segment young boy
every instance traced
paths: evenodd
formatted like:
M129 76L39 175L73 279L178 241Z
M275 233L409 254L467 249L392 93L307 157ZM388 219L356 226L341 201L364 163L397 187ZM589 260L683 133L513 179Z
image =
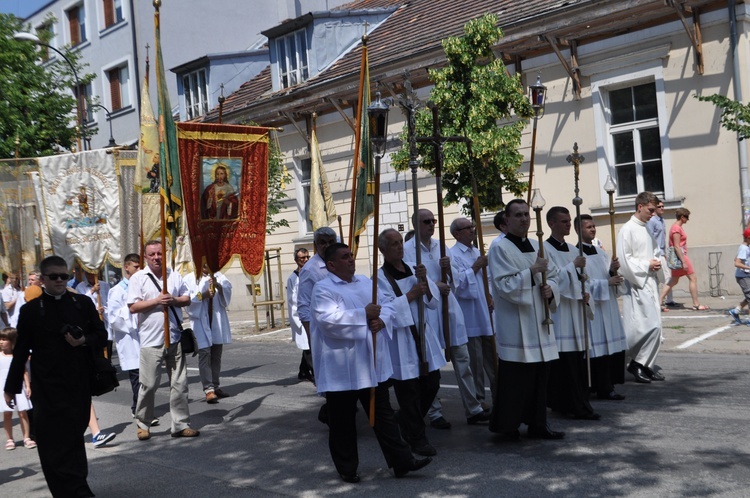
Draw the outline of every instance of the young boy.
M744 298L737 307L728 312L738 324L743 324L739 317L742 308L747 305L750 300L750 227L743 230L743 243L739 246L737 255L734 261L736 270L735 275L736 280L742 291Z

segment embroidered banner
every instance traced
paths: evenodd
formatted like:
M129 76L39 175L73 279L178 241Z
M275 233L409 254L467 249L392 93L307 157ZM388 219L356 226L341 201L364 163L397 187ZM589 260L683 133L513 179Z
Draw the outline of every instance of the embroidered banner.
M266 230L269 129L260 127L194 123L178 123L178 143L183 192L184 216L187 222L195 267L199 269L205 261L214 272L229 264L233 257L239 258L244 271L249 276L258 276L263 269Z
M93 272L102 267L107 259L118 266L122 258L120 240L120 203L113 151L96 150L79 153L38 158L45 212L46 224L54 254L63 257L72 269L76 259L87 272Z

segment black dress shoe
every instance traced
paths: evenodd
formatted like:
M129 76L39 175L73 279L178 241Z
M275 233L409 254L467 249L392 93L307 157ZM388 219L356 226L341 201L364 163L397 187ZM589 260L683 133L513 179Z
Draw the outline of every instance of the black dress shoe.
M434 456L437 454L436 449L432 445L427 442L411 445L412 452L418 455L423 456Z
M441 416L441 417L431 421L430 424L431 427L436 429L445 430L449 429L452 427L451 423Z
M635 377L635 381L639 383L651 383L651 379L647 375L643 367L639 364L633 361L632 360L627 369L627 371Z
M327 404L325 404L321 406L321 407L318 414L318 420L322 423L328 425L328 411Z
M350 475L340 474L340 478L345 482L350 483L356 483L360 482L360 478L358 474L355 473Z
M655 381L665 381L665 376L659 372L653 370L649 368L644 366L643 370L645 374L650 380Z
M581 420L590 420L594 421L602 419L600 414L595 412L590 412L592 413L587 413L574 416L574 419Z
M494 436L494 439L498 442L516 442L520 441L520 434L518 430L508 431L499 433Z
M560 440L564 438L565 432L553 431L547 425L539 427L540 426L531 426L528 428L527 437L531 439Z
M474 425L480 422L490 421L490 415L487 411L483 411L479 413L471 416L467 418L467 423L470 425Z
M413 459L406 467L398 468L394 467L394 473L395 477L400 478L404 476L409 472L411 472L419 470L431 463L432 459L428 457L423 459Z
M615 391L611 391L609 394L603 395L597 395L597 398L601 400L608 400L615 401L624 400L626 396L616 393Z

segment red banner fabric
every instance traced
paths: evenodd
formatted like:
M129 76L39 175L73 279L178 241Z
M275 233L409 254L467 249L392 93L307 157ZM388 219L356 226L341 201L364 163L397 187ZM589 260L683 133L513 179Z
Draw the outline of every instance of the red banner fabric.
M193 123L178 123L178 141L185 217L188 227L196 271L200 272L203 262L207 263L212 271L217 271L229 264L233 257L238 256L246 274L256 276L263 272L267 208L268 152L269 132L268 128L233 125Z

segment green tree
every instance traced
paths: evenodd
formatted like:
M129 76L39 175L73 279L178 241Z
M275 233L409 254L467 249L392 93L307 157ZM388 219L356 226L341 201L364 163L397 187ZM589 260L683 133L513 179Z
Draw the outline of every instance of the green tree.
M468 22L464 27L464 36L444 39L443 46L448 63L446 67L428 71L434 86L431 92L431 101L438 106L441 131L442 136L463 136L471 139L471 157L465 143L447 143L444 148L444 162L442 176L445 205L452 204L462 199L467 200L465 209L469 214L472 209L471 171L475 173L478 189L479 204L483 209L496 210L503 206L499 193L504 188L519 196L527 189L527 183L522 181L519 171L524 156L518 152L522 132L532 114L531 105L526 97L519 77L509 75L502 61L494 57L492 47L502 36L502 30L497 27L498 17L492 13ZM407 170L409 160L409 146L405 127L402 135L403 147L391 157L395 170ZM432 135L432 115L429 109L423 108L417 113L416 130L418 136ZM417 146L423 168L435 174L432 146L421 144Z
M739 140L743 140L750 137L750 106L724 96L718 94L714 94L710 96L695 96L701 101L706 101L712 103L721 109L720 123L726 130L737 132L739 136Z
M285 169L283 162L283 157L276 136L276 132L273 132L272 138L269 142L268 191L268 199L266 228L267 234L271 234L276 228L289 226L288 221L284 218L276 219L276 215L285 207L284 199L288 197L284 190L284 185L291 181L291 177Z
M20 157L36 157L54 154L61 149L71 149L76 143L77 132L76 103L71 91L75 81L72 70L58 55L53 62L40 64L42 55L39 48L31 42L14 40L13 33L21 31L29 31L29 26L25 26L21 20L12 15L0 14L0 158L15 157L16 139L18 135ZM71 51L66 46L63 51L76 68L82 84L88 84L96 75L83 73L79 53ZM54 22L53 16L47 21Z

